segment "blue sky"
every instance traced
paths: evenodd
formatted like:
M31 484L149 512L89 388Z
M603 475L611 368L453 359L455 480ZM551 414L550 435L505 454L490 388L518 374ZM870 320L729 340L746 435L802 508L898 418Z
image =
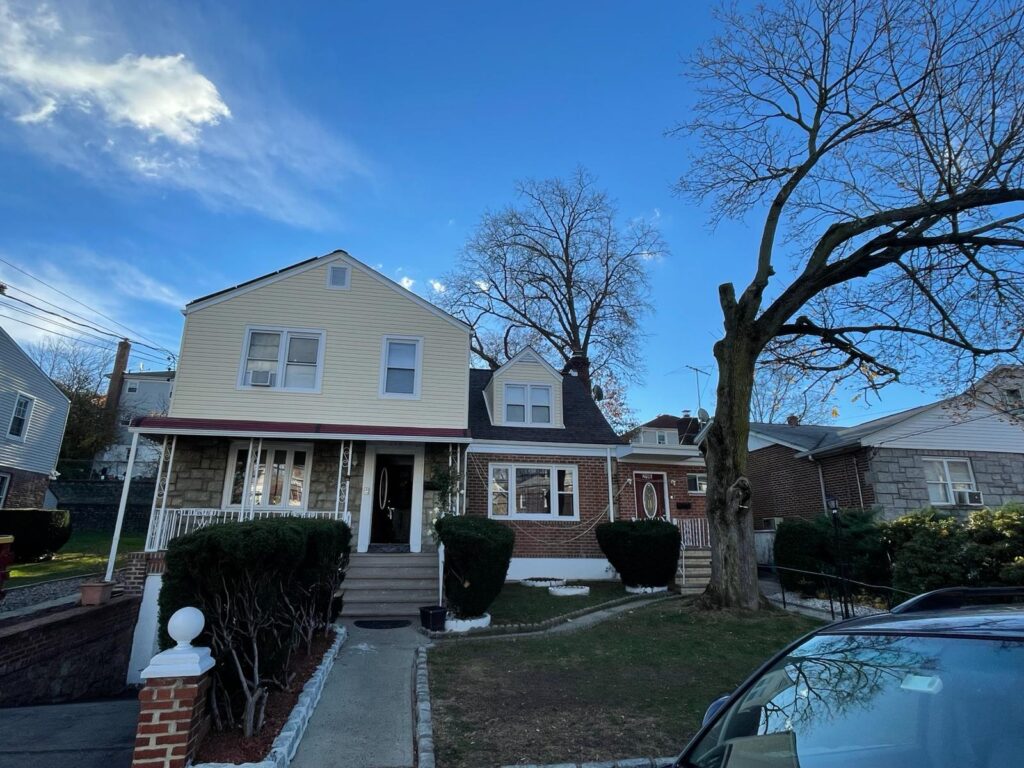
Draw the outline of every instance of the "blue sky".
M630 401L642 418L698 405L694 374L682 366L712 367L711 347L721 328L716 285L749 277L757 219L707 228L707 212L672 193L672 184L686 170L686 141L665 134L684 114L691 99L681 60L715 29L708 4L678 2L346 3L303 4L299 15L283 4L223 2L173 4L68 2L46 6L0 0L0 238L0 257L103 313L105 320L0 262L0 279L109 326L111 317L160 346L177 349L183 301L339 247L429 298L484 209L510 203L514 179L568 174L582 163L617 200L622 216L656 220L671 254L651 268L656 312L646 320L646 382L631 389ZM923 402L920 390L893 387L870 411L843 392L835 397L842 424ZM0 324L25 341L43 332L0 317ZM137 361L153 369L160 355L141 349ZM704 387L704 406L713 402L713 380ZM41 322L5 309L0 315Z

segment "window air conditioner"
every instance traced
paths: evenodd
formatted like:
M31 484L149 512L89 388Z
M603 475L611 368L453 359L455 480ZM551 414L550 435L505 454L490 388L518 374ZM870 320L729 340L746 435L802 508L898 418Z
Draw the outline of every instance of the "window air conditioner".
M955 500L957 505L974 506L979 506L983 505L983 494L979 491L975 491L959 490L955 492Z
M784 517L768 517L763 519L764 530L777 530L779 526L783 521Z
M259 370L250 372L250 385L255 386L266 387L273 386L274 380L274 374L272 371Z

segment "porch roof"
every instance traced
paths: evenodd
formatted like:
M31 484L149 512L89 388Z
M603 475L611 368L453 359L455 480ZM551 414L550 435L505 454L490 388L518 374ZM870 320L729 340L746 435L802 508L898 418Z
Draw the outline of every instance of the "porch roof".
M253 421L155 416L143 416L132 421L131 429L142 434L166 434L241 437L281 437L298 438L371 439L429 442L470 442L468 430L436 427L388 426L287 422Z

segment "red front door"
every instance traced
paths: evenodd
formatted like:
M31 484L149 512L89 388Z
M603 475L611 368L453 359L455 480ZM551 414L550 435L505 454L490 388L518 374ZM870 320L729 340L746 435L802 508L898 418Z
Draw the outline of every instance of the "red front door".
M633 476L636 507L636 519L643 519L665 518L667 514L665 497L666 477L664 473L652 472L634 472Z

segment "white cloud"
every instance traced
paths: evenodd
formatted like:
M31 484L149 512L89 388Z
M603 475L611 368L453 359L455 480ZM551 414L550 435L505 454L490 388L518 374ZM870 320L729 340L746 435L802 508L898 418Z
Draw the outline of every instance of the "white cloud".
M439 280L435 279L430 279L429 283L434 292L439 293L444 293L447 289L446 285Z
M399 282L402 287L410 291L415 283L415 280L407 276L402 276Z

